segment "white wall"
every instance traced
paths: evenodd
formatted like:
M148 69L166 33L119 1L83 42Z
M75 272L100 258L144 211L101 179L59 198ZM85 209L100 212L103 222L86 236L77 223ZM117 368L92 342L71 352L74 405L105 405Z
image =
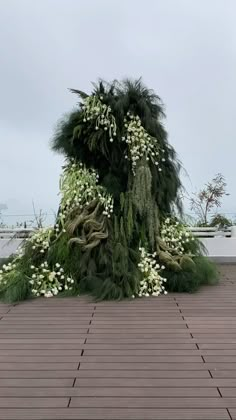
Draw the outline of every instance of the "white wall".
M19 238L12 239L6 238L8 239L0 239L0 258L6 258L10 256L11 254L15 253L18 247L22 244L23 240L21 237L21 239Z
M201 238L201 240L205 246L207 250L207 255L210 257L236 257L236 237L227 238L223 237L215 237L213 238Z

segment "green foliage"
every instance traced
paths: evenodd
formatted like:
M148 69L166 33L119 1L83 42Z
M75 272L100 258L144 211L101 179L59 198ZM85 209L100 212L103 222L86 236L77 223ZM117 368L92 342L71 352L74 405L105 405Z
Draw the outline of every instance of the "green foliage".
M7 274L7 283L4 288L1 284L0 293L0 299L7 303L19 302L20 301L25 300L31 296L31 290L29 282L29 278L20 270L18 271L13 271Z
M233 224L232 220L229 219L223 215L219 214L217 214L213 216L209 225L211 227L218 227L220 229L228 227L231 227Z
M201 285L212 285L217 283L219 278L219 274L216 269L215 265L206 258L202 256L198 256L193 259L195 266L195 271L185 269L178 272L174 272L171 270L165 270L164 274L167 279L166 287L169 292L177 292L192 293L197 291Z

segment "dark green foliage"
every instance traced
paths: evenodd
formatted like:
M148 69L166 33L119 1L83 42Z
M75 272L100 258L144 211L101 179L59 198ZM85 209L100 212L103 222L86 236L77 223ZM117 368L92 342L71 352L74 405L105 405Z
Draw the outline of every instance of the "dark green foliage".
M218 227L220 229L229 227L233 225L233 224L232 220L229 219L223 215L219 214L217 214L213 216L209 225L211 227Z
M166 289L170 292L179 292L192 293L198 290L200 286L210 284L212 285L218 283L219 275L216 268L214 264L210 262L207 258L200 256L193 259L195 266L195 271L188 271L184 270L177 272L169 271L165 270L165 277L167 278Z
M31 295L31 291L29 282L29 278L20 270L19 271L10 273L8 275L8 282L6 287L1 287L0 292L0 299L5 302L10 303L17 302L28 299Z

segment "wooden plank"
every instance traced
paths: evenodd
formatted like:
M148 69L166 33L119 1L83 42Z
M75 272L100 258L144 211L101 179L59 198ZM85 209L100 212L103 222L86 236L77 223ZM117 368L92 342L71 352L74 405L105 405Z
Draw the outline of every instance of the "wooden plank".
M169 350L167 349L157 350L137 349L105 349L100 350L96 349L91 349L87 350L87 347L84 351L84 356L99 356L105 355L112 356L158 356L156 357L163 356L163 357L170 356L170 361L173 356L199 356L201 352L197 348L193 349L180 350L174 349ZM84 360L83 356L82 362Z
M221 355L223 356L204 356L204 359L206 363L232 363L236 363L236 356L232 356L226 355L228 356Z
M59 378L53 379L44 379L38 378L36 379L32 378L22 379L24 378L16 379L18 378L11 379L1 378L0 381L0 387L12 387L10 386L17 387L48 387L68 387L73 386L73 381L71 378L63 379Z
M113 336L109 335L105 337L97 337L95 339L93 334L92 338L88 335L87 337L86 344L112 344L116 343L125 344L143 344L147 343L147 339L142 336L140 337L127 336L126 338L119 336ZM149 338L148 341L149 344L189 344L197 342L197 340L193 340L191 336L183 338L184 337L175 337L171 336L173 337L169 337ZM1 344L1 340L0 338L0 342Z
M236 378L236 370L217 370L217 366L216 369L210 371L213 378ZM235 395L236 397L236 394Z
M130 387L204 387L236 387L236 379L220 379L216 378L208 379L198 379L194 378L190 379L168 379L164 378L152 379L147 378L143 379L137 378L125 378L125 386ZM76 378L75 386L82 387L93 387L97 386L108 387L115 387L124 386L124 382L123 378Z
M219 388L220 393L222 396L223 397L234 397L235 399L236 393L236 387L234 388L230 388L226 387L228 388Z
M164 336L165 338L165 335L174 336L179 335L184 337L189 336L190 331L188 330L186 326L183 328L167 328L169 329L161 328L154 328L152 327L148 328L142 327L144 328L131 328L125 328L127 327L122 328L122 326L118 328L109 327L111 328L94 328L90 327L89 330L89 334L93 334L96 335L100 334L104 335L111 334L113 335L118 334L124 336L122 335L128 334L132 337L134 335L138 335L138 336L142 335L147 338L153 336ZM82 334L85 331L81 331Z
M111 408L84 408L79 409L75 408L47 409L2 409L0 412L0 419L3 420L78 420L155 420L223 420L229 420L230 418L226 409L183 409L185 408L177 409L168 409L170 408L162 409L147 409L133 408L129 409ZM231 413L235 413L232 409Z
M87 350L144 350L157 350L161 351L166 350L173 350L179 351L196 350L197 348L196 344L194 343L152 343L154 344L144 342L142 343L130 343L130 344L116 340L113 344L105 343L89 343L87 341L83 348ZM236 344L235 347L236 350Z
M6 351L14 352L19 355L20 355L22 351L22 354L32 354L36 351L39 351L43 356L43 352L56 350L59 352L63 352L63 354L68 353L64 351L75 351L79 352L81 350L85 348L85 344L81 344L65 343L26 343L22 342L24 343L16 343L12 344L10 343L6 343L0 344L0 354L4 355Z
M81 356L81 362L86 363L141 363L145 363L147 359L147 356L97 356ZM148 363L168 363L172 364L173 363L203 363L202 357L198 356L148 356Z
M86 363L124 363L139 363L146 362L147 358L145 355L137 356L100 356L101 355L95 356L87 356L83 355L81 358L81 362ZM174 356L168 355L170 356L148 356L148 363L203 363L201 356L178 356L172 355Z
M229 370L236 370L236 363L222 363L218 364L210 363L170 363L154 363L145 362L141 363L129 363L127 364L115 362L113 363L100 363L102 362L94 363L85 363L82 361L80 365L80 370L128 370L168 370L172 371L177 370L181 371L188 370L212 370L216 369Z
M33 363L14 363L10 362L12 363L0 363L0 370L76 370L78 367L78 363L41 363L37 362Z
M211 378L209 371L205 370L178 370L174 371L170 370L104 370L106 369L100 370L86 370L81 369L78 371L78 375L74 375L81 378L172 378L170 379L179 378ZM236 375L230 377L236 378Z
M205 370L160 370L118 370L120 369L113 370L109 370L105 369L101 370L97 369L98 370L79 369L75 370L71 369L72 370L0 370L0 378L67 378L86 377L84 378L93 377L114 377L114 378L118 377L127 378L125 377L134 378L209 378L210 376L209 371Z
M236 340L235 343L209 343L207 344L203 343L199 343L198 346L200 350L210 350L217 351L221 349L228 350L236 350Z
M18 356L14 355L10 356L8 355L4 355L6 356L0 356L0 367L2 363L22 364L23 362L24 364L31 363L29 364L36 363L52 364L55 363L63 363L74 364L74 366L78 365L78 363L82 360L82 356L53 356L55 355L47 356L21 356L23 355Z
M91 397L72 397L70 407L87 408L111 408L115 407L124 408L147 408L145 409L154 408L158 409L167 407L170 408L186 408L184 409L193 408L229 408L231 407L236 408L236 398L221 398L219 394L218 398L194 398L190 397L186 398L182 397L168 397L162 398L158 397L152 398L146 398L138 397L140 398L120 397L101 397L97 398ZM1 405L1 398L0 400L0 407Z
M136 399L141 397L144 398L154 398L179 397L210 398L215 397L215 398L219 397L219 393L216 388L146 388L133 388L111 387L107 388L101 387L97 387L93 388L89 387L82 388L76 387L75 388L71 387L0 387L0 397L14 397L18 398L23 397L33 398L38 397L90 397L94 398L107 397L111 397L115 398L120 397L131 397Z
M22 349L1 349L0 352L0 360L4 357L16 357L20 358L20 361L23 361L22 357L28 357L29 361L30 357L57 357L61 357L65 358L76 357L81 356L82 350L83 349L77 350L79 349L58 349L58 346L52 349L34 349L30 348ZM56 359L55 362L57 362Z
M5 398L1 398L0 396L0 408L15 408L13 407L22 408L46 408L50 407L54 408L59 407L67 407L69 402L69 398L61 398L63 397L57 398L55 397L51 398L47 397L43 398L43 397L38 398L28 397L24 397L16 398L18 397Z

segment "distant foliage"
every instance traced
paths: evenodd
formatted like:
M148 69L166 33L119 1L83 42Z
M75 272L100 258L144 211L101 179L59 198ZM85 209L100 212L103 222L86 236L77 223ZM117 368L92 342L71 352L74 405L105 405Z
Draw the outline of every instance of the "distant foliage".
M222 198L227 195L229 195L226 190L227 183L226 185L225 179L223 175L219 173L209 182L205 186L205 187L198 192L194 194L194 196L190 199L191 209L197 217L199 226L207 226L209 222L209 217L211 212L217 208L221 207L222 202Z

